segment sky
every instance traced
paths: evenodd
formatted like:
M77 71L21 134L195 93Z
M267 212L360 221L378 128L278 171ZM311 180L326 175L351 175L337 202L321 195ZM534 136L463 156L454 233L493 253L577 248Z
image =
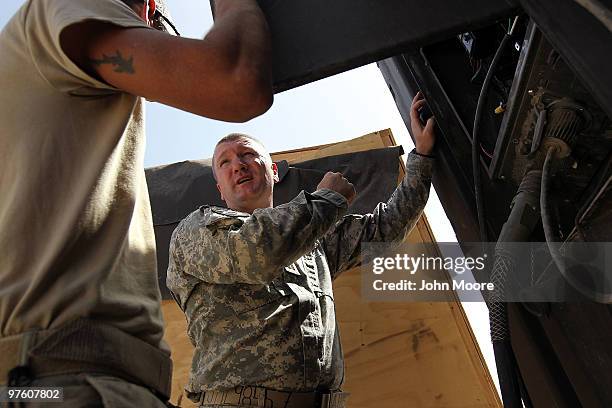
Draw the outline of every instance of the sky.
M317 145L351 139L382 129L390 128L398 144L402 145L408 153L414 146L385 81L376 65L371 64L276 95L272 108L262 116L243 124L230 124L201 117L156 103L147 103L146 120L147 143L145 157L145 167L149 167L187 160L211 158L215 142L226 134L234 132L246 133L256 137L272 152ZM213 23L208 1L166 0L174 21L182 37L202 38ZM486 307L480 303L464 303L464 308L469 318L490 368L494 366L492 352L490 347ZM456 237L433 188L425 212L438 242L456 242ZM3 0L3 6L0 10L0 27L4 25L24 1L20 0Z

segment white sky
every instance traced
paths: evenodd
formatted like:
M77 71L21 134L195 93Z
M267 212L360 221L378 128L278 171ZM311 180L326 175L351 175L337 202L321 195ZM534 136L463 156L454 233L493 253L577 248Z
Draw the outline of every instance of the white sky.
M200 117L165 106L153 103L147 103L147 144L144 167L210 157L216 140L229 133L238 132L250 134L261 140L271 152L316 145L354 138L378 130L391 128L396 140L408 153L413 147L412 141L383 78L375 63L276 95L274 105L266 114L245 124L231 124ZM213 24L208 1L166 0L179 31L184 37L201 38ZM464 306L489 367L494 368L494 360L490 344L487 311L483 303L466 303ZM438 242L456 242L455 235L433 189L425 211ZM4 25L24 0L3 0L3 6L0 10L0 27Z

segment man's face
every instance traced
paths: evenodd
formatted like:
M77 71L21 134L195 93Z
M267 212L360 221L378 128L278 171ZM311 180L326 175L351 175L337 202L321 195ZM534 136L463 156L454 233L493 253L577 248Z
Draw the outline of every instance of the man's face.
M217 180L217 187L221 195L222 200L226 202L228 208L243 212L252 213L254 209L273 207L273 184L278 181L278 173L276 164L272 163L269 156L259 144L248 139L238 139L219 144L215 150L213 164Z

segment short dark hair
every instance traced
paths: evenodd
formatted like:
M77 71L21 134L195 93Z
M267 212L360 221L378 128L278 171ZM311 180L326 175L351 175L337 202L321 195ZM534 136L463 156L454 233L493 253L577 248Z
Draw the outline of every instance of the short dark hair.
M219 145L223 143L236 141L237 140L243 140L245 139L257 144L265 150L265 147L261 141L254 137L246 134L238 133L232 133L227 135L222 138L217 142L213 151L213 156L211 161L211 165L212 173L214 180L217 181L215 170L215 157L214 153Z

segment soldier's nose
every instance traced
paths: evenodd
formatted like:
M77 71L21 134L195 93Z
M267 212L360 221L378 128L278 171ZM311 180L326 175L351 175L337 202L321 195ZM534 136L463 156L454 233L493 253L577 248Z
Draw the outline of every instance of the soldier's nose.
M246 163L239 159L232 161L232 165L234 172L237 172L246 168Z

